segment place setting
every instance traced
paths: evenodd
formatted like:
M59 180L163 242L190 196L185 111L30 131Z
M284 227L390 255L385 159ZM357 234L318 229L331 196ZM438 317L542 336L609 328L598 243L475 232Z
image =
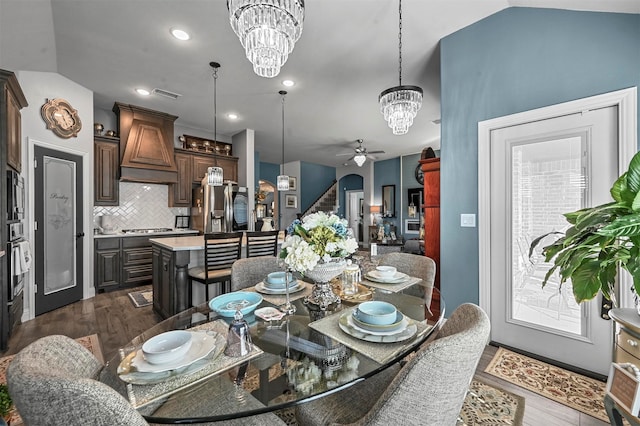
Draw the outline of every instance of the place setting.
M398 292L421 281L421 279L416 277L412 277L404 273L400 272L393 266L377 266L375 270L368 271L364 275L364 284L368 286L382 289L393 292Z
M396 356L401 351L407 347L402 343L423 334L430 326L422 322L417 321L405 315L391 303L380 301L368 301L341 311L335 315L331 315L309 324L310 328L314 329L381 364L386 362Z
M255 291L263 295L265 300L275 305L280 305L285 303L287 294L287 285L290 302L306 296L311 291L311 285L303 281L296 278L291 272L278 271L270 273L260 282L253 287Z

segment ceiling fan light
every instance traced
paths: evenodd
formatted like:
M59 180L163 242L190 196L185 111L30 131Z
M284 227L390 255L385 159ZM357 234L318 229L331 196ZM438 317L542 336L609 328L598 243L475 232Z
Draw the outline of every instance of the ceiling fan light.
M362 154L358 154L354 156L354 162L358 165L356 166L360 167L364 164L366 160L366 156Z
M229 11L230 23L245 50L246 56L253 65L254 72L260 76L270 78L277 76L302 33L304 14L304 0L227 0L227 6Z
M406 134L413 123L415 117L422 106L423 92L421 88L416 86L396 86L382 92L379 97L380 110L392 131L394 135L399 135Z
M277 178L277 187L278 191L288 191L289 189L289 176L287 175L278 175Z

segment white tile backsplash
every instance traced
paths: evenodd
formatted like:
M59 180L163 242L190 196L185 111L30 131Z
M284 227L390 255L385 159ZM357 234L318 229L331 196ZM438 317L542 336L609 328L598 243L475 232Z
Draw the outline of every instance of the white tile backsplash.
M108 214L113 216L113 221L119 230L141 228L175 228L175 215L190 215L190 208L168 208L168 185L125 182L119 182L120 202L119 206L109 207L98 206L94 207L94 226L100 225L100 216Z

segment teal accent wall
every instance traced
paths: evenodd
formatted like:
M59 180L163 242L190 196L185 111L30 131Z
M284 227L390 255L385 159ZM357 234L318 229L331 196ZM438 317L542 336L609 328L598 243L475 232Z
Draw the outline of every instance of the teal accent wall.
M340 217L344 218L346 214L346 191L357 190L363 190L364 181L362 176L353 174L351 174L343 177L339 180L338 185L338 196L339 208L337 213Z
M410 201L408 198L408 190L416 188L419 189L423 189L423 187L415 178L415 169L420 165L419 161L421 157L421 154L414 154L410 155L402 156L402 199L399 218L398 229L398 235L402 234L406 239L417 238L419 234L418 232L406 234L404 232L404 223L405 219L408 219L408 208ZM420 212L418 211L418 217L415 219L419 219Z
M460 213L477 213L478 198L477 159L478 122L493 118L640 85L640 15L525 8L508 8L461 30L441 40L441 290L449 312L464 302L479 303L478 256L478 228L460 228Z
M271 163L262 162L259 164L260 170L259 168L259 173L255 173L259 180L265 180L270 182L276 185L277 183L277 177L280 173L280 165Z
M300 171L301 175L298 184L300 188L300 202L299 209L302 213L312 205L331 185L336 178L336 168L307 162L300 162Z
M382 185L396 185L395 207L396 217L394 218L384 218L384 221L397 226L400 230L399 224L400 222L398 216L400 213L400 199L399 192L401 189L399 185L401 173L401 168L400 157L396 157L388 160L375 161L374 166L374 182L373 186L374 192L374 205L382 205Z

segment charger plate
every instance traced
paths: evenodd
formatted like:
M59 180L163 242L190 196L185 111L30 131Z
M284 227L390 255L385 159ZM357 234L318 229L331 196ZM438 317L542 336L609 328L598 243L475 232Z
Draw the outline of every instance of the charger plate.
M283 288L281 289L270 288L266 286L264 282L260 282L255 285L255 291L263 294L274 295L285 295L287 290ZM295 285L289 287L289 293L295 293L304 290L305 287L296 280Z
M410 339L416 334L417 328L415 321L411 321L407 318L407 326L399 331L397 332L375 332L362 329L355 324L352 313L347 312L341 315L339 321L340 328L346 333L355 338L369 342L382 343L395 343Z

